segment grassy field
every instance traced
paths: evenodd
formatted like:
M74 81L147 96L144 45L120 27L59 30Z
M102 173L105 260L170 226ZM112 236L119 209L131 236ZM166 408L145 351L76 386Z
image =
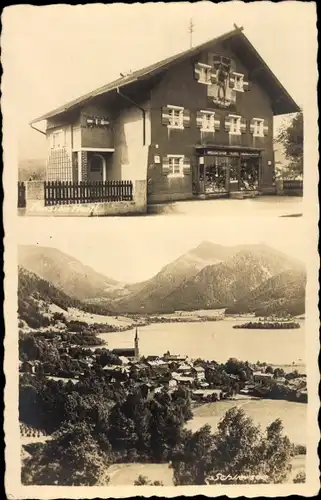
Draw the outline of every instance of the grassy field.
M109 486L133 486L139 475L145 476L150 482L157 481L162 482L164 486L173 486L173 473L168 464L140 464L137 463L133 464L117 464L110 466L106 472L110 479ZM305 455L298 455L292 459L292 471L287 482L291 483L296 475L300 472L305 470Z
M134 485L134 483L140 475L145 476L150 482L158 481L162 482L164 486L173 486L173 473L168 464L144 464L135 463L131 464L115 464L109 467L106 473L110 478L109 486L125 486Z
M260 425L263 430L273 421L277 418L281 418L284 428L284 432L294 444L299 444L306 445L307 405L303 403L290 402L281 400L255 399L242 399L236 400L225 400L214 403L210 403L199 406L193 410L193 419L187 422L186 427L194 432L206 424L212 425L213 432L217 427L218 423L225 414L227 410L235 406L243 408L248 416L252 418L255 424Z
M133 319L127 317L121 316L108 316L89 313L77 309L69 308L66 316L68 320L76 320L85 322L88 324L98 323L101 324L107 324L113 326L122 328L124 327L128 327L134 326L135 323Z

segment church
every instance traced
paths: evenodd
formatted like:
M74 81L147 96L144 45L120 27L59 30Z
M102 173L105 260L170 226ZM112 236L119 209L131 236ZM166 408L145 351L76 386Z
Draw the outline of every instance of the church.
M138 329L136 328L135 332L134 343L134 347L132 347L116 348L112 350L112 353L120 357L124 357L131 361L135 361L136 362L140 360L139 344Z

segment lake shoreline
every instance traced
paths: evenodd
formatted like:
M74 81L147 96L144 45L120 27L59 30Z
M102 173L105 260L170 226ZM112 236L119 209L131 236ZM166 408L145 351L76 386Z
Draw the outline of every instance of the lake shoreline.
M277 367L287 366L290 371L298 367L306 371L306 365L303 357L305 349L305 321L300 319L300 329L288 330L284 329L276 330L270 330L268 336L265 331L253 330L234 329L233 326L243 320L239 316L235 317L231 316L219 321L186 321L159 323L153 323L143 326L134 325L124 332L114 332L98 333L98 337L106 343L101 348L113 349L122 346L129 347L133 346L135 328L137 327L140 341L140 352L142 356L156 355L161 356L168 351L172 354L185 355L191 359L199 358L208 361L214 360L219 363L223 363L232 357L254 363L263 359L267 364ZM281 349L275 349L274 345L279 345ZM286 346L286 349L282 349L282 345Z

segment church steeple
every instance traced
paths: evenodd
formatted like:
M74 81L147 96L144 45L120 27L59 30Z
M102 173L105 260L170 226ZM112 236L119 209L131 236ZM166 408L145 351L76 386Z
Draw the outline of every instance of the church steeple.
M140 357L139 350L139 343L138 330L136 327L135 336L135 360L138 361Z

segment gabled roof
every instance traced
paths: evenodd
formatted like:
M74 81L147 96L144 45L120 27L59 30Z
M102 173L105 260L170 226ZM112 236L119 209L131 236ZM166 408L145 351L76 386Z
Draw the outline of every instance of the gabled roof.
M205 370L203 367L199 366L193 366L193 370L200 372L204 372Z
M234 39L236 45L239 58L246 53L250 54L250 58L253 65L253 70L259 69L259 73L263 82L266 78L271 88L270 96L276 95L282 101L282 105L279 104L280 109L273 114L283 114L301 111L299 107L291 97L270 69L244 34L242 28L237 28L233 30L190 49L179 53L117 79L95 90L69 102L31 121L30 124L45 120L82 106L95 98L136 82L149 79L173 65L195 55L208 48L214 43L221 42Z

